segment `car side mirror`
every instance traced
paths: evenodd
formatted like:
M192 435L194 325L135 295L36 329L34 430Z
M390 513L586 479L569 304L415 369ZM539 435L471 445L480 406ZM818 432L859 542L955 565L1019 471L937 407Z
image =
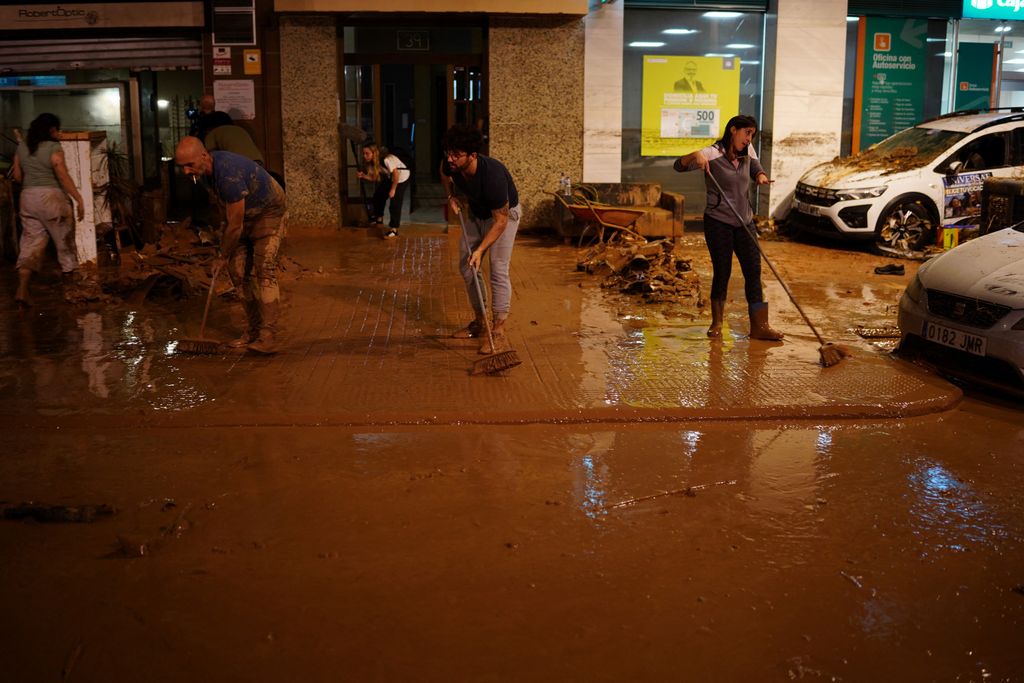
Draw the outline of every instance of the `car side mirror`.
M946 173L947 176L953 176L958 174L962 169L964 164L960 161L956 160L958 161L953 161L948 165Z

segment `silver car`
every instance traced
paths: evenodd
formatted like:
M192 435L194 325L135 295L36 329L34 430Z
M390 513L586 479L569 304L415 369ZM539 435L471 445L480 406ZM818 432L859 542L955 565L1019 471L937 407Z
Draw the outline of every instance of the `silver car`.
M898 319L901 335L900 352L919 353L950 375L1008 390L1024 396L1024 225L1018 224L967 242L923 264L901 298Z

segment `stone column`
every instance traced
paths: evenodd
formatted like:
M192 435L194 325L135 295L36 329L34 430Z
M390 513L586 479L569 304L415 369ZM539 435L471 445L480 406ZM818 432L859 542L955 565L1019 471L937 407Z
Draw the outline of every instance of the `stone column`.
M847 3L816 0L771 0L766 29L764 102L763 163L774 183L769 192L762 192L758 213L781 219L788 212L797 181L804 172L818 163L830 160L839 154L841 142L845 61Z
M624 36L624 2L616 2L596 8L586 17L586 41L584 87L584 143L582 180L586 183L617 183L621 181L623 44Z
M290 224L328 227L340 227L342 223L339 170L341 143L339 129L338 48L334 16L283 16L280 21L281 59L281 90L284 161Z
M523 210L521 228L555 225L554 199L543 191L557 191L560 173L568 173L574 180L581 177L583 162L583 72L585 35L583 18L576 16L492 16L489 34L489 153L508 167L517 185Z

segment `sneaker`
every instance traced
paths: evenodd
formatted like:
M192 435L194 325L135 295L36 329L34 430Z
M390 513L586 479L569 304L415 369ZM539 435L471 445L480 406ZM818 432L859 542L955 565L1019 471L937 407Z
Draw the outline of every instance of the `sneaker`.
M397 230L393 228L389 228L389 229L385 231L384 236L385 239L397 238L398 234Z
M452 334L452 337L458 339L467 339L479 337L484 331L484 327L483 323L475 319L468 324L463 328L458 330Z

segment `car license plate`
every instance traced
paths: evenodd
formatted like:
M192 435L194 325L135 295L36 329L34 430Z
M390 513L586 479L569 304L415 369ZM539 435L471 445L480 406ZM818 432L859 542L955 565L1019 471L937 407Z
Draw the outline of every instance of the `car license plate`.
M985 337L964 332L925 321L923 328L923 335L927 340L976 355L985 356L986 350L986 341Z
M821 212L820 207L803 202L799 200L795 200L797 210L802 213L813 216L819 216Z

